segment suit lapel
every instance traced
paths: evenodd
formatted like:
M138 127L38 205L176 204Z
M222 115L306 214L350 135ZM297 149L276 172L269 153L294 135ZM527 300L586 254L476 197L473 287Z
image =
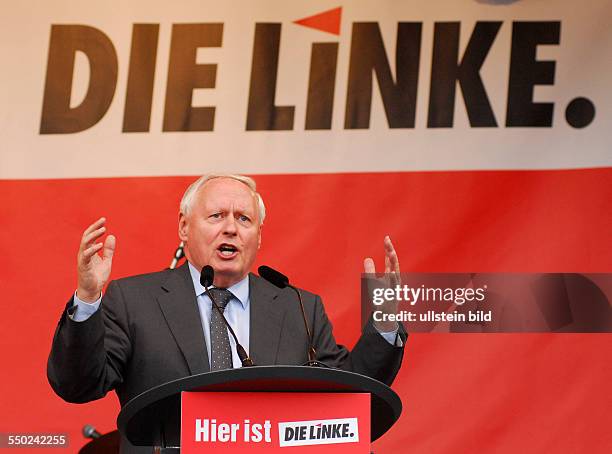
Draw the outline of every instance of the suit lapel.
M280 342L281 330L285 314L285 306L279 303L277 299L279 292L277 288L263 279L251 273L249 276L250 320L250 355L256 365L272 365L276 363Z
M192 375L210 371L209 362L202 326L201 319L195 295L195 291L187 263L171 273L168 279L162 285L163 292L158 298L158 302L170 329L188 365L189 370Z

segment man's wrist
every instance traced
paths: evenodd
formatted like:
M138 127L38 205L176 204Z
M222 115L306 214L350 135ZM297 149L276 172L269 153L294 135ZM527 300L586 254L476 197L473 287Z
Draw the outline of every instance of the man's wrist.
M398 322L394 321L390 321L384 322L374 321L373 324L376 329L381 333L388 333L395 332L399 329L399 325Z
M73 303L72 307L68 310L68 314L69 318L76 322L82 322L88 320L93 314L97 312L100 306L101 302L101 296L95 301L90 303L85 301L81 300L80 296L75 292L73 299Z
M101 292L97 292L94 294L90 294L92 293L77 288L76 293L76 295L80 301L90 304L92 304L99 300L101 296Z

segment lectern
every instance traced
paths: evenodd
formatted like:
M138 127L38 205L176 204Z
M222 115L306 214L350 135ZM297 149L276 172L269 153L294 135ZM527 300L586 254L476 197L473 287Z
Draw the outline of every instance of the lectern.
M118 429L134 446L155 446L155 451L162 454L179 453L181 445L181 431L189 436L189 452L244 452L245 448L256 451L291 453L299 449L300 453L315 452L361 452L365 441L366 445L382 436L399 418L402 408L400 397L385 384L366 376L337 369L296 366L258 366L212 372L190 376L163 384L144 392L127 403L118 416ZM181 412L182 400L192 419L185 420ZM361 419L357 416L364 401L369 407ZM200 393L197 399L186 399L193 393Z

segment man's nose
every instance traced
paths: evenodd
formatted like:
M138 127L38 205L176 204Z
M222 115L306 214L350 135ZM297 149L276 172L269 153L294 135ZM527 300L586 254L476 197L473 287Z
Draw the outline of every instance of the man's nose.
M226 234L235 235L237 231L237 226L235 217L232 215L230 215L225 217L224 228L224 233Z

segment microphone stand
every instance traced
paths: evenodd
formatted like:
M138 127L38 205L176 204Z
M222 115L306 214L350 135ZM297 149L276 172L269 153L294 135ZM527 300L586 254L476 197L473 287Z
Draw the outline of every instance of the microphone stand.
M235 341L236 347L237 352L240 359L243 367L248 367L255 366L253 362L246 352L242 345L238 341L237 337L231 326L229 324L221 309L213 297L211 292L209 290L208 286L204 286L205 292L212 302L213 306L218 312L226 325Z
M300 290L287 282L287 287L293 289L297 294L304 323L308 338L308 361L302 365L304 366L315 367L330 367L323 363L319 362L316 358L316 351L313 345L313 338L307 320Z
M297 295L306 332L308 341L308 352L307 350L308 361L302 365L304 366L317 367L330 367L316 359L316 351L314 347L313 336L308 323L305 312L302 296L300 290L289 283L289 279L281 273L267 266L260 266L258 269L260 276L275 286L282 289L288 287L294 290Z

